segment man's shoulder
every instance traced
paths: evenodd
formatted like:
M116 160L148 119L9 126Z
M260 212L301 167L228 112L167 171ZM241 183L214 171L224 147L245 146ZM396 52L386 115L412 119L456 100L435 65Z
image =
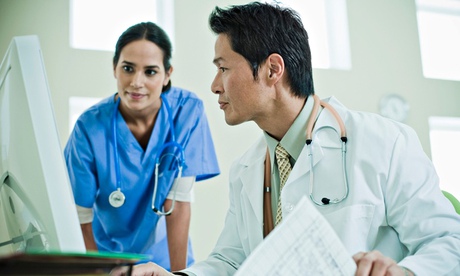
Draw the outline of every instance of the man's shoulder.
M349 142L358 141L362 144L362 139L356 139L356 137L362 137L368 140L372 140L375 144L382 145L391 145L391 143L396 141L401 136L407 137L407 139L413 139L418 140L418 137L413 128L408 125L385 117L379 114L371 112L354 110L348 108L340 102L335 97L331 97L326 100L334 107L345 124L347 129L347 134L350 134Z

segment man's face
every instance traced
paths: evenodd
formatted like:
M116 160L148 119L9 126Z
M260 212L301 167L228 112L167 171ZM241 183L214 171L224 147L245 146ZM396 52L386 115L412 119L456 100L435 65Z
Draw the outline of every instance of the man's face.
M212 92L219 96L218 101L221 109L224 111L227 124L232 125L236 125L248 121L257 121L258 117L262 115L266 96L264 97L267 93L263 93L266 87L264 83L264 78L258 78L258 81L254 80L252 69L246 59L241 55L232 50L229 38L226 34L219 34L215 44L215 52L214 63L218 69L211 87ZM262 66L259 71L259 77L265 70Z

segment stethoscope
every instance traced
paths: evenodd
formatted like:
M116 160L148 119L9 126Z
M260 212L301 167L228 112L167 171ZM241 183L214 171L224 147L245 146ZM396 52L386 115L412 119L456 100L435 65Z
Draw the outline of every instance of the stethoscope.
M177 178L181 178L182 174L182 169L185 162L184 155L184 149L180 144L176 142L175 132L172 111L166 99L163 94L160 96L168 115L168 120L170 127L171 141L162 145L158 151L155 159L154 184L152 199L152 209L156 214L165 216L169 215L173 212L175 204L177 187L173 187L173 201L170 210L166 211L161 211L155 207L155 201L157 192L157 188L159 184L158 179L159 171L159 167L163 158L167 156L172 156L176 159L178 166L178 171ZM125 196L121 190L121 180L119 156L117 146L117 123L118 109L120 102L120 97L118 97L114 108L112 124L113 147L115 160L116 182L117 188L109 196L109 203L115 208L121 207L125 201ZM173 148L173 150L163 154L167 148ZM179 156L173 154L175 148L179 152Z
M327 102L321 101L317 95L313 95L314 103L313 109L307 122L306 133L306 137L307 153L310 159L310 186L309 197L315 204L321 206L331 204L338 204L347 198L349 193L349 186L346 168L346 147L347 139L345 126L341 118L335 109L329 104ZM319 110L320 106L328 110L329 110L338 123L341 131L340 135L342 158L342 171L343 175L344 195L340 198L329 199L325 197L318 201L315 198L313 193L314 183L313 155L311 147L312 147L312 132ZM265 193L270 193L271 189L270 187L271 183L271 175L269 161L270 156L267 151L265 164L264 189ZM333 129L337 134L337 131L332 126L323 126L316 130L316 133L323 128L328 128ZM271 208L267 202L266 208Z
M313 95L314 103L312 111L307 122L306 133L306 139L307 153L310 159L310 186L309 197L315 204L319 206L331 204L337 204L348 198L349 188L348 179L346 171L346 149L347 137L344 123L334 108L329 104L320 100L318 96ZM321 202L316 200L313 194L314 180L313 155L311 147L312 141L312 131L317 118L320 106L325 108L330 111L338 123L341 131L340 135L342 158L342 166L345 191L344 195L340 198L330 199L325 197L321 199ZM264 181L263 204L263 234L265 238L274 228L274 224L272 212L271 195L271 169L270 154L267 146L264 167ZM331 128L338 134L335 128L328 126L324 126L317 129L316 133L323 128Z
M313 95L314 100L314 104L312 112L307 122L306 137L306 142L308 153L309 158L310 156L310 199L317 205L322 206L320 205L336 204L340 203L348 197L349 190L349 186L347 173L346 168L346 149L347 137L346 132L345 125L343 121L335 109L328 103L320 100L317 95ZM313 155L311 147L312 139L312 132L320 106L328 110L333 116L336 120L339 125L340 129L341 150L342 154L342 167L344 190L345 190L344 195L340 198L328 199L330 198L323 197L319 203L316 199L313 194L314 180L313 159ZM324 126L316 130L316 132L324 128L331 128L337 133L334 127L328 126Z

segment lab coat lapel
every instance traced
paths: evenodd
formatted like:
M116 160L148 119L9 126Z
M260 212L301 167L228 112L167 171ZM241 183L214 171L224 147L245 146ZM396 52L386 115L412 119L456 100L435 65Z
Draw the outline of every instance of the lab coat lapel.
M258 225L262 225L263 221L263 192L264 170L264 164L267 145L263 137L261 137L254 147L253 147L240 159L239 164L241 171L234 177L238 177L242 185L241 192L241 206L243 214L251 225L257 224ZM251 233L251 228L247 230ZM262 239L262 232L260 232L261 237Z
M309 151L306 144L303 148L301 153L293 168L285 185L286 188L290 183L295 181L306 174L310 171L310 160ZM311 145L313 156L313 167L322 159L324 155L319 141L313 141Z
M318 118L313 131L313 139L321 144L322 147L331 148L341 148L340 136L341 130L336 118L332 114L329 110L323 109L319 117ZM339 106L335 106L334 108L337 112L342 120L345 121L345 116ZM329 102L329 104L334 104L334 98L329 98L324 100L325 102ZM326 129L334 129L337 135L330 135L332 131L326 131ZM317 130L322 129L321 132Z
M323 109L320 114L317 120L312 134L313 136L313 140L311 145L311 149L313 153L313 168L324 156L324 152L321 147L336 148L340 148L341 143L337 143L339 136L334 135L323 135L320 137L316 131L321 128L328 127L335 129L340 136L340 128L336 120L332 114L327 110ZM290 183L295 181L306 174L310 171L310 157L308 151L307 145L305 144L299 157L295 164L287 181L285 185L288 186ZM325 101L329 102L331 99L326 99ZM327 134L325 132L321 134ZM343 116L342 114L339 115Z
M260 224L263 223L263 184L264 166L265 154L259 155L254 155L250 164L244 170L241 175L241 179L243 187L241 196L246 197L250 203L253 212L257 220ZM249 210L245 210L244 213L248 214Z

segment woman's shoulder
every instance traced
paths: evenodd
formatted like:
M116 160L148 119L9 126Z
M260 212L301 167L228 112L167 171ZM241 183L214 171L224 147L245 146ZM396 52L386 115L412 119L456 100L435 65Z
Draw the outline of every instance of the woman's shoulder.
M114 95L112 95L102 99L98 102L94 104L82 112L77 121L77 122L82 123L86 125L91 125L98 121L105 121L108 117L112 116L115 104Z
M189 104L193 105L202 104L202 100L200 99L196 93L189 90L178 87L177 87L172 86L168 91L163 92L163 96L167 98L171 103L171 105L175 105L174 104L182 106Z

